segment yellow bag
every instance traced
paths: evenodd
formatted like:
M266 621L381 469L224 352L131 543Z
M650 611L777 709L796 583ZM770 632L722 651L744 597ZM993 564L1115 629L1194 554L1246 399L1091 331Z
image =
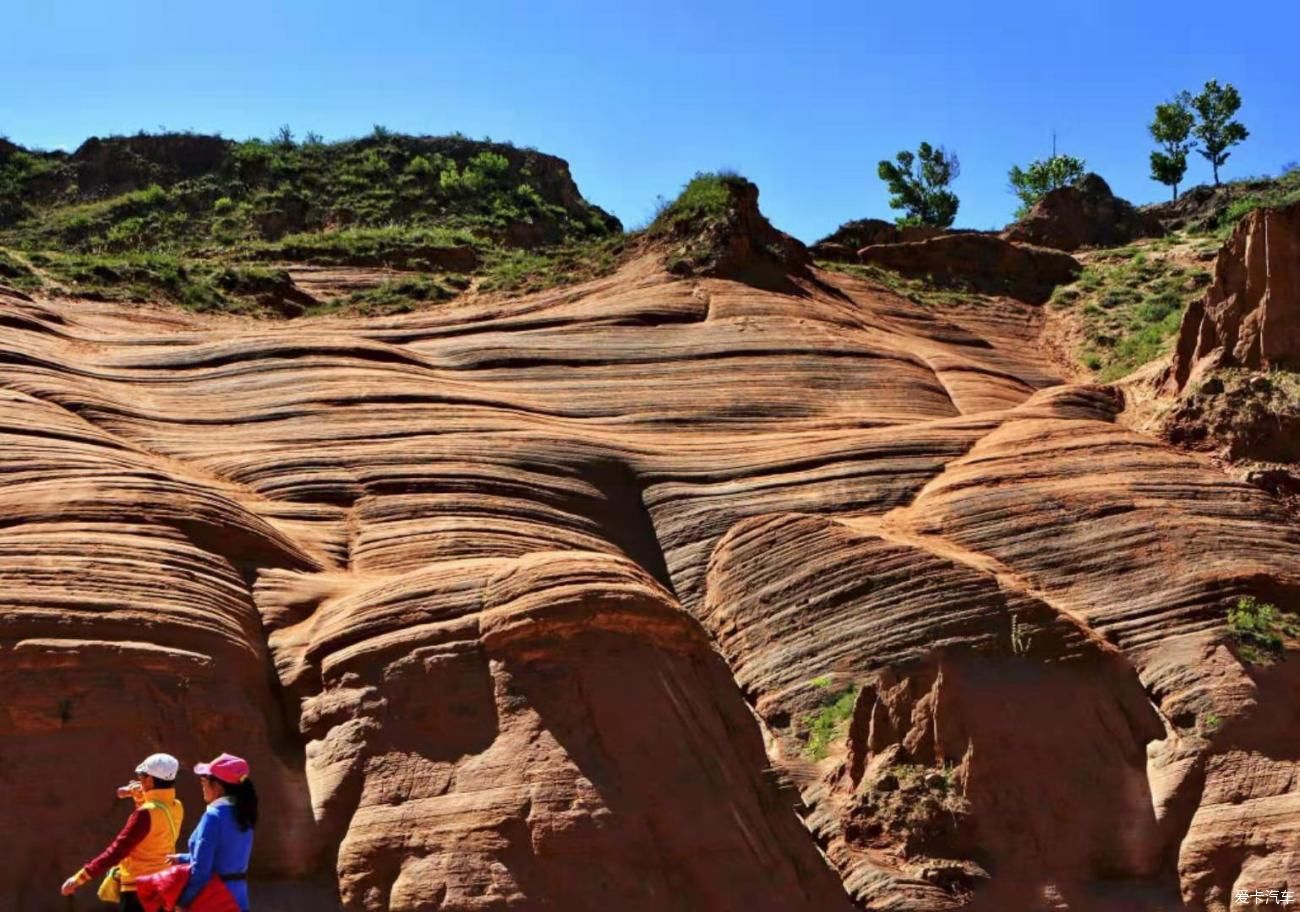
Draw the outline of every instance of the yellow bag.
M122 893L121 876L120 866L114 866L107 873L98 890L97 896L100 900L114 905L119 904ZM155 801L150 801L141 805L142 808L155 808L162 811L164 816L167 821L174 846L177 835L175 823L168 809L160 803Z
M122 893L121 887L120 870L119 866L114 866L107 873L99 888L97 895L99 899L107 903L118 904Z

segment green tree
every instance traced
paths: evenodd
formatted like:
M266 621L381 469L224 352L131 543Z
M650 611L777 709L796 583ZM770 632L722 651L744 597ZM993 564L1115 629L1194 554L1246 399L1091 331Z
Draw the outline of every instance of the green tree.
M892 196L889 204L891 208L904 210L905 214L895 219L899 225L928 225L946 228L953 223L959 204L958 197L946 187L961 173L957 156L941 147L935 148L922 141L916 154L905 150L897 154L896 163L885 160L878 162L878 176L887 183Z
M1014 164L1008 174L1010 189L1020 200L1021 204L1016 213L1016 218L1023 218L1048 192L1076 183L1085 174L1085 161L1073 156L1055 153L1048 158L1032 161L1025 170Z
M1155 118L1149 126L1150 134L1163 147L1151 153L1150 158L1151 175L1153 180L1171 186L1173 201L1178 199L1178 186L1185 174L1187 166L1187 153L1191 147L1189 137L1195 122L1195 116L1191 107L1192 100L1189 93L1183 91L1171 101L1156 105Z
M1229 147L1245 140L1249 134L1243 124L1233 119L1242 104L1239 93L1232 84L1219 85L1216 80L1206 82L1201 93L1190 99L1190 105L1201 118L1191 132L1202 142L1197 151L1211 163L1215 185L1220 186L1218 170L1230 156Z

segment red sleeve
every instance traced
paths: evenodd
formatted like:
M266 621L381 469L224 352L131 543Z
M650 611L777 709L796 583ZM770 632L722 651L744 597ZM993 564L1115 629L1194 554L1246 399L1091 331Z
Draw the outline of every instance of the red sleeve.
M85 872L93 878L102 876L114 865L122 860L148 835L151 825L149 811L143 808L137 808L129 817L124 827L103 852L84 866Z

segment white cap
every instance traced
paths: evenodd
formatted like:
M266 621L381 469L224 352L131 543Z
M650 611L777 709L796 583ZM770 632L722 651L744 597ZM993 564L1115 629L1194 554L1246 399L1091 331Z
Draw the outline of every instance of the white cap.
M179 761L173 756L163 753L157 753L149 756L135 768L135 772L146 774L156 779L169 781L176 779L179 769Z

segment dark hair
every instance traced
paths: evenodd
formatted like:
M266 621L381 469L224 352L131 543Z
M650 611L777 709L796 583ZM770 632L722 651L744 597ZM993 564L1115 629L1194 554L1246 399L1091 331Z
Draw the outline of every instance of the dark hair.
M236 821L242 832L256 827L258 816L258 797L253 783L250 778L245 778L242 782L235 784L227 783L215 777L204 777L217 784L226 796L230 797L234 802Z
M169 789L174 788L175 779L163 779L152 776L155 789Z

